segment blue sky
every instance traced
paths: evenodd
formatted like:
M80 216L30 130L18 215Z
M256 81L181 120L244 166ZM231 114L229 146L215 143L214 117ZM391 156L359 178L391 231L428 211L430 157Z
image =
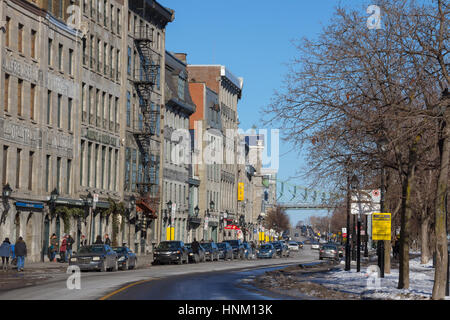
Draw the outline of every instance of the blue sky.
M260 129L261 109L268 104L275 90L281 87L283 78L287 71L286 64L294 58L297 53L291 41L305 37L312 38L316 36L331 18L335 7L339 2L345 5L353 5L364 10L363 1L355 0L323 0L313 1L301 0L261 1L247 0L230 0L226 1L212 0L160 0L160 4L175 10L175 20L167 26L166 41L166 50L173 52L183 52L188 54L188 64L219 64L227 66L236 76L244 78L244 87L242 99L239 103L238 110L242 129L246 130L255 125ZM286 180L293 176L305 165L304 152L299 155L287 144L280 142L280 158L279 179ZM305 220L310 214L326 214L326 212L290 212L291 222L294 226L298 220ZM294 179L291 183L307 186L309 181Z

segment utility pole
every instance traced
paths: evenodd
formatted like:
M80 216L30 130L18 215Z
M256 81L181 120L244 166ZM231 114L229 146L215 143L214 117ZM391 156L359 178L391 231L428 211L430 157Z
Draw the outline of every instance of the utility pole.
M350 213L351 207L351 189L350 174L348 174L347 177L347 209L346 207L347 213L347 235L346 239L345 256L345 271L350 271L351 269L351 257L350 238L350 217L351 211Z

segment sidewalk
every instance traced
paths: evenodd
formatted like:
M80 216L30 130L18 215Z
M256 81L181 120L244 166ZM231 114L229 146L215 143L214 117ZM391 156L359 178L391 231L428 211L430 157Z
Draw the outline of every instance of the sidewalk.
M25 261L24 272L17 272L16 266L9 265L9 270L0 270L0 291L4 291L40 284L57 278L65 274L69 265L68 263L50 262L39 262L27 263L26 258ZM137 269L147 269L151 267L151 263L153 260L153 254L148 255L137 256L138 264Z

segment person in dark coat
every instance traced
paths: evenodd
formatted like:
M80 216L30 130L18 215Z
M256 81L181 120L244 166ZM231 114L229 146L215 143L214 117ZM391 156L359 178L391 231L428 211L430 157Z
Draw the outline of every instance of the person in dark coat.
M191 245L192 249L192 252L195 254L199 254L199 241L198 243L195 237L194 240Z
M100 235L99 234L96 238L96 242L95 240L94 244L103 244L103 242Z
M108 234L105 234L105 240L104 244L108 245L109 247L111 245L111 241Z
M66 257L66 261L67 261L72 257L72 253L73 251L72 247L75 242L75 241L70 234L69 234L67 238L67 244Z
M9 260L10 256L12 256L12 251L11 244L9 240L9 238L5 238L5 239L1 245L0 248L0 255L2 258L2 269L4 270L8 270Z
M59 252L59 242L57 237L55 233L53 233L50 240L50 255L51 253L50 260L51 262L55 262L55 260L57 252Z
M23 271L24 269L25 258L27 254L27 250L26 243L24 242L22 237L19 237L15 245L15 254L17 258L17 271Z

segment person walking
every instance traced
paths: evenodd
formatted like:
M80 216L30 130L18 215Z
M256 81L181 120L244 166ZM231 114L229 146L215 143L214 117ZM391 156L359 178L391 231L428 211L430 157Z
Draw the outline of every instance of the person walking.
M22 237L19 237L15 245L15 254L17 258L17 271L19 272L24 270L25 257L27 256L27 250L26 243L24 242Z
M50 260L51 262L55 262L55 260L57 252L59 252L59 242L55 233L53 233L50 240L50 249L51 255Z
M111 241L108 234L105 234L105 240L104 244L108 245L109 247L111 245Z
M70 261L69 260L72 256L72 247L75 241L70 234L69 234L67 238L67 244L66 257L66 261Z
M64 235L61 242L60 253L60 262L66 262L66 258L67 244L67 237L68 236Z
M9 240L9 238L5 238L5 239L1 245L0 248L0 255L2 259L2 270L8 270L9 260L10 256L12 256L12 251L11 244Z
M196 263L198 258L199 259L200 259L199 254L199 241L198 243L195 237L191 245L193 254L196 255Z
M103 244L103 242L100 235L99 234L96 238L96 240L94 244Z
M87 244L87 240L85 235L83 235L85 234L81 235L81 246L86 246Z

